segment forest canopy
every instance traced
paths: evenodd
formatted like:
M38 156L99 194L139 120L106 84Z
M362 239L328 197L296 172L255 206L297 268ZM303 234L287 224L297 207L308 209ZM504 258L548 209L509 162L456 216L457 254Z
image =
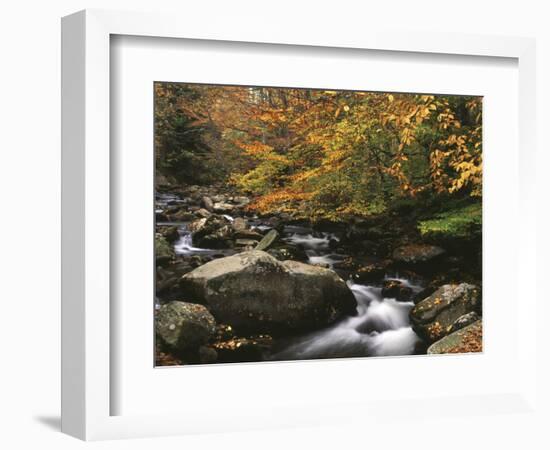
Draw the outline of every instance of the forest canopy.
M460 227L462 218L475 213L476 221L481 215L482 173L482 97L278 88L202 85L156 82L155 87L155 145L157 177L190 184L229 183L238 190L255 198L249 207L263 214L284 212L312 220L326 219L337 221L383 213L404 202L441 200L460 205L458 219L447 213L424 225L424 231L429 234L431 225Z

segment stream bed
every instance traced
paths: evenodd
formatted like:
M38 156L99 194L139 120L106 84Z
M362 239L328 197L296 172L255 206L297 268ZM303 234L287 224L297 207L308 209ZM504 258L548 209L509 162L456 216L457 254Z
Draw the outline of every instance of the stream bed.
M394 298L384 298L381 286L360 284L348 279L347 283L357 302L356 315L347 317L324 329L302 335L278 340L269 359L274 360L314 359L323 358L409 355L415 353L421 341L412 328L409 321L409 313L415 304L411 301L399 301ZM287 225L282 228L281 236L282 240L304 250L309 264L318 264L333 269L335 264L344 260L347 256L333 251L331 243L338 242L338 238L334 233L317 231L301 226ZM224 250L200 248L194 245L191 233L187 230L187 223L180 223L178 231L180 236L173 244L176 255L190 256L197 255L226 256L236 253L233 249ZM399 277L399 274L390 274L385 279L399 281L416 293L422 290L422 286L406 278ZM268 230L268 226L249 220L250 226L264 232ZM228 220L234 220L231 216L225 215Z

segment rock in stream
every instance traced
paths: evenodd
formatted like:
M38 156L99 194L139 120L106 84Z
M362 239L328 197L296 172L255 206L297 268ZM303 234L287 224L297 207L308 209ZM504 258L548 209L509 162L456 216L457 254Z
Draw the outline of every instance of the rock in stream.
M327 326L345 315L353 315L356 311L356 301L351 291L343 280L331 270L294 261L279 261L264 251L252 250L212 261L183 276L180 282L182 289L188 297L205 304L219 322L227 323L239 329L263 333L290 333Z

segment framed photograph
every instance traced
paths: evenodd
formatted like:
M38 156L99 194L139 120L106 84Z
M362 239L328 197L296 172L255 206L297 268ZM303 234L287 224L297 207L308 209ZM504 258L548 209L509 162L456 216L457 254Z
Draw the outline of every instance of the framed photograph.
M535 246L531 172L534 164L534 41L522 38L370 31L356 35L329 35L313 28L305 32L221 25L214 30L167 15L94 11L65 16L62 27L63 73L63 249L62 428L65 433L88 440L398 419L405 414L444 417L513 413L527 420L537 414L535 329L526 311L536 309L535 285L529 282Z

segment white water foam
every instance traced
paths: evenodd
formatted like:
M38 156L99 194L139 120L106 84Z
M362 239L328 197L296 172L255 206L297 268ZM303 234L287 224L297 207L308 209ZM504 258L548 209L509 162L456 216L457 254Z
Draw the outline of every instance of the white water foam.
M347 282L357 301L357 315L347 318L324 330L312 333L300 338L295 339L287 348L275 355L274 359L303 359L362 356L384 356L407 355L413 354L419 339L410 326L408 316L410 309L414 306L412 302L398 302L393 299L384 299L381 295L381 288Z
M212 252L213 250L194 247L191 233L187 231L184 227L183 227L178 230L180 234L180 238L174 243L174 250L176 254L181 255L188 255L204 253Z

